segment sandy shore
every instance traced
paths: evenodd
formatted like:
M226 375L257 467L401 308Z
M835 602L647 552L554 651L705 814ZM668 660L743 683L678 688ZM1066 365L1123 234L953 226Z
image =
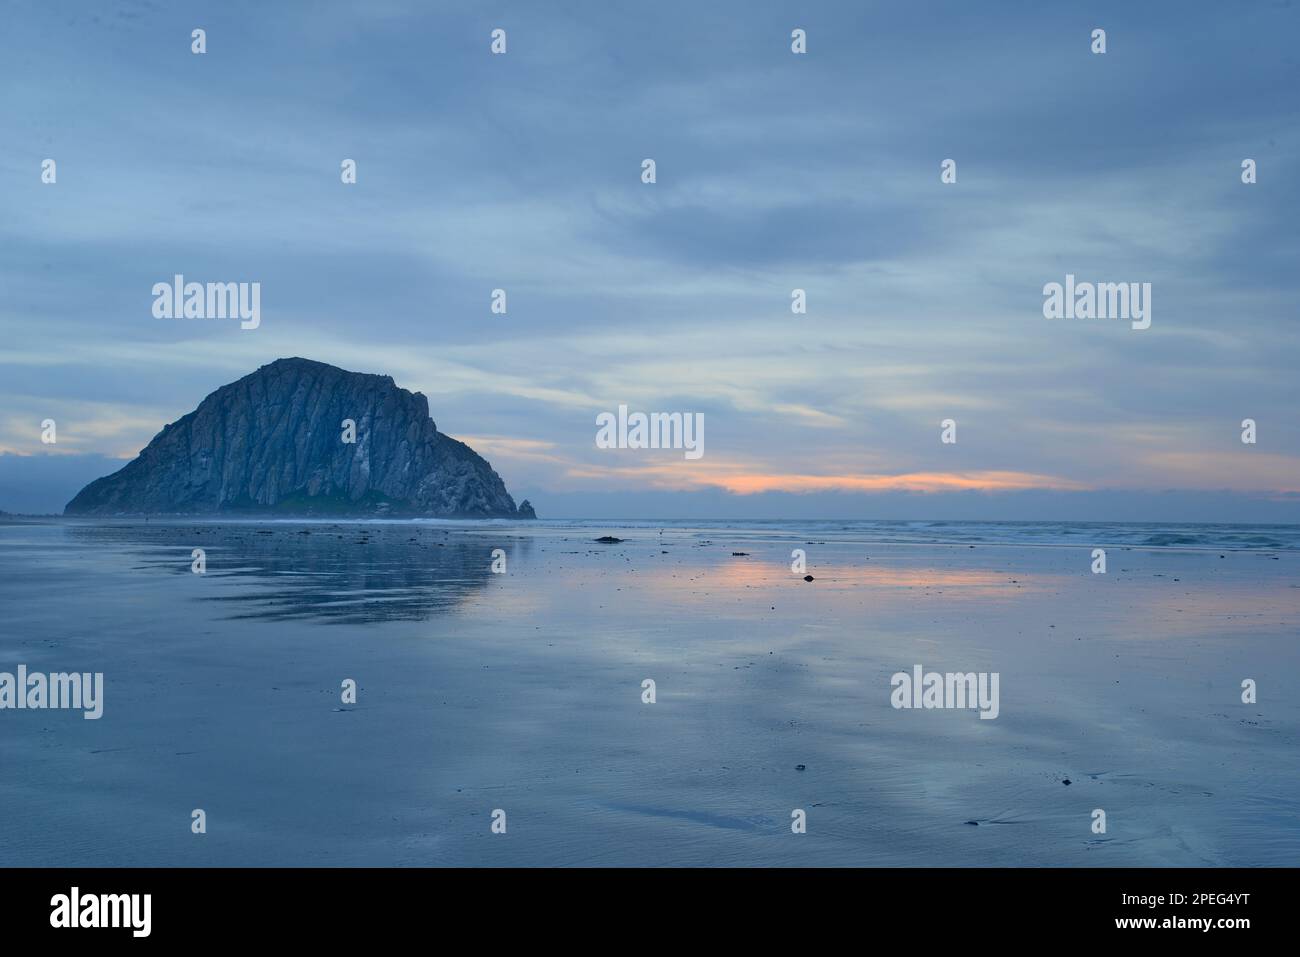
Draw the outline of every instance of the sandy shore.
M545 524L109 524L51 522L0 526L0 670L104 671L104 717L92 722L70 711L0 710L0 863L7 865L1294 865L1300 862L1300 556L1292 552L1111 548L1106 575L1092 575L1088 548L879 544L772 530L568 528ZM927 670L1000 674L999 717L982 721L975 710L898 710L890 706L891 675L921 665ZM806 551L810 583L790 569L794 548ZM1242 679L1258 681L1258 704L1241 703ZM207 574L191 574L192 548L207 550ZM339 700L344 678L360 686L355 706ZM207 812L207 834L190 833L193 808ZM506 810L507 834L490 833L491 813ZM806 811L807 834L791 833L792 810ZM491 573L493 548L505 551L507 572ZM1092 833L1093 810L1106 811L1107 833ZM656 682L656 703L641 702L645 678Z

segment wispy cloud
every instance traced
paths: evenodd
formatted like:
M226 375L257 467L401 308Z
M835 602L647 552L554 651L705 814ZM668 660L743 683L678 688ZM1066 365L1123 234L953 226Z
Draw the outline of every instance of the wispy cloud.
M1197 6L1195 19L1169 5L1121 5L1104 10L1112 52L1092 58L1078 13L1045 5L999 11L962 4L659 4L654 8L496 6L491 16L511 30L511 53L489 56L487 13L476 3L221 5L205 12L211 52L190 55L188 11L144 3L87 14L19 0L0 40L10 82L0 89L0 248L0 448L33 455L34 418L57 417L69 451L129 454L219 386L281 356L298 355L383 374L427 395L439 427L482 448L510 484L562 493L608 482L635 489L722 489L731 493L923 490L1209 489L1259 495L1294 489L1300 469L1300 425L1293 414L1300 336L1296 326L1300 137L1296 130L1295 8ZM710 449L702 463L613 462L593 448L594 416L621 404L705 413ZM198 279L261 281L265 316L257 331L151 318L149 288L179 271ZM1154 283L1152 329L1043 320L1041 286L1066 274ZM1235 431L1245 416L1260 421L1260 446L1242 448ZM808 56L787 52L793 17L810 31ZM1260 184L1244 188L1236 175L1243 156L1260 162ZM39 184L39 161L59 160L58 186ZM939 444L939 421L958 419L959 445ZM959 183L941 186L938 162L957 158ZM342 158L358 160L357 186L338 183ZM508 314L488 312L491 289L508 290ZM658 184L639 183L642 158L658 160ZM793 288L807 291L807 315L789 312ZM1214 57L1186 55L1213 34Z

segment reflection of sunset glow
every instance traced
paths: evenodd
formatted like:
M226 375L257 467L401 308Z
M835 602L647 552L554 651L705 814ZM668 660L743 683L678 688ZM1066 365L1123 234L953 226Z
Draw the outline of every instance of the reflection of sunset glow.
M824 614L851 613L865 603L878 613L901 616L900 621L945 604L965 604L969 614L983 615L980 605L1020 604L1017 620L1046 633L1049 624L1087 619L1092 636L1183 639L1251 635L1294 619L1300 602L1300 590L1244 581L1218 582L1213 590L1173 582L1172 577L1124 576L1120 589L1099 607L1088 597L1066 598L1075 575L1010 569L936 567L932 564L893 564L872 561L856 564L818 562L808 567L816 582L805 584L786 561L766 561L748 556L709 564L637 561L615 580L620 600L644 609L693 606L721 609L744 607L767 608L767 598L790 597L790 588L801 598L814 599ZM574 597L572 588L548 591L549 602L562 604ZM603 586L586 593L599 601L607 600L609 591Z
M1300 609L1300 590L1273 585L1238 582L1217 586L1212 590L1201 587L1190 589L1184 584L1175 585L1167 579L1143 593L1141 602L1121 609L1124 620L1129 623L1135 636L1178 640L1194 637L1220 638L1232 633L1256 637L1273 629L1287 629L1286 622L1293 621Z
M912 567L829 565L819 563L813 571L819 588L829 591L848 589L917 590L952 592L951 597L1006 598L1043 590L1049 583L1054 589L1059 582L1059 576L1037 576L1036 582L1021 578L1014 584L1007 572L978 569L946 569L931 567ZM787 564L751 560L737 560L706 568L674 566L638 570L635 584L638 589L653 589L674 592L673 601L681 601L680 592L707 589L711 592L757 588L770 589L784 586L799 580Z

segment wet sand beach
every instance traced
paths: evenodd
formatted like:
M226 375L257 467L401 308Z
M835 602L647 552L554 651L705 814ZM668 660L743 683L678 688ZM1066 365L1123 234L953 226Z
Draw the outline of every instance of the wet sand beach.
M1300 553L1290 549L1108 545L1106 575L1090 572L1093 544L870 541L853 528L410 522L57 522L0 524L0 670L104 672L103 718L56 710L0 710L0 864L23 865L1099 865L1294 865L1300 861ZM890 705L892 674L924 670L999 673L999 716L983 721L974 709L897 710ZM804 549L810 581L791 569L793 549ZM357 704L341 703L340 682L357 681ZM1241 681L1257 681L1258 703L1242 704ZM207 834L190 833L194 808L207 812ZM192 549L206 550L206 574L191 573ZM807 834L791 833L792 810L806 812ZM507 833L490 832L493 810L506 811ZM1106 811L1106 834L1092 832L1093 810ZM506 573L492 573L493 549L505 552ZM644 679L655 681L655 703L642 703Z

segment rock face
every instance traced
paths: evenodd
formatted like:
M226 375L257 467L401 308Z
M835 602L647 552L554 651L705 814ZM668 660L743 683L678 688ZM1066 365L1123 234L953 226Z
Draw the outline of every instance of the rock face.
M278 360L209 395L194 411L165 427L133 461L115 473L88 484L65 508L66 515L260 513L352 515L412 515L452 518L536 518L528 501L517 507L497 472L468 446L439 432L430 417L426 396L398 388L391 377L350 372L316 361L295 358ZM344 419L355 421L355 443L345 443Z

